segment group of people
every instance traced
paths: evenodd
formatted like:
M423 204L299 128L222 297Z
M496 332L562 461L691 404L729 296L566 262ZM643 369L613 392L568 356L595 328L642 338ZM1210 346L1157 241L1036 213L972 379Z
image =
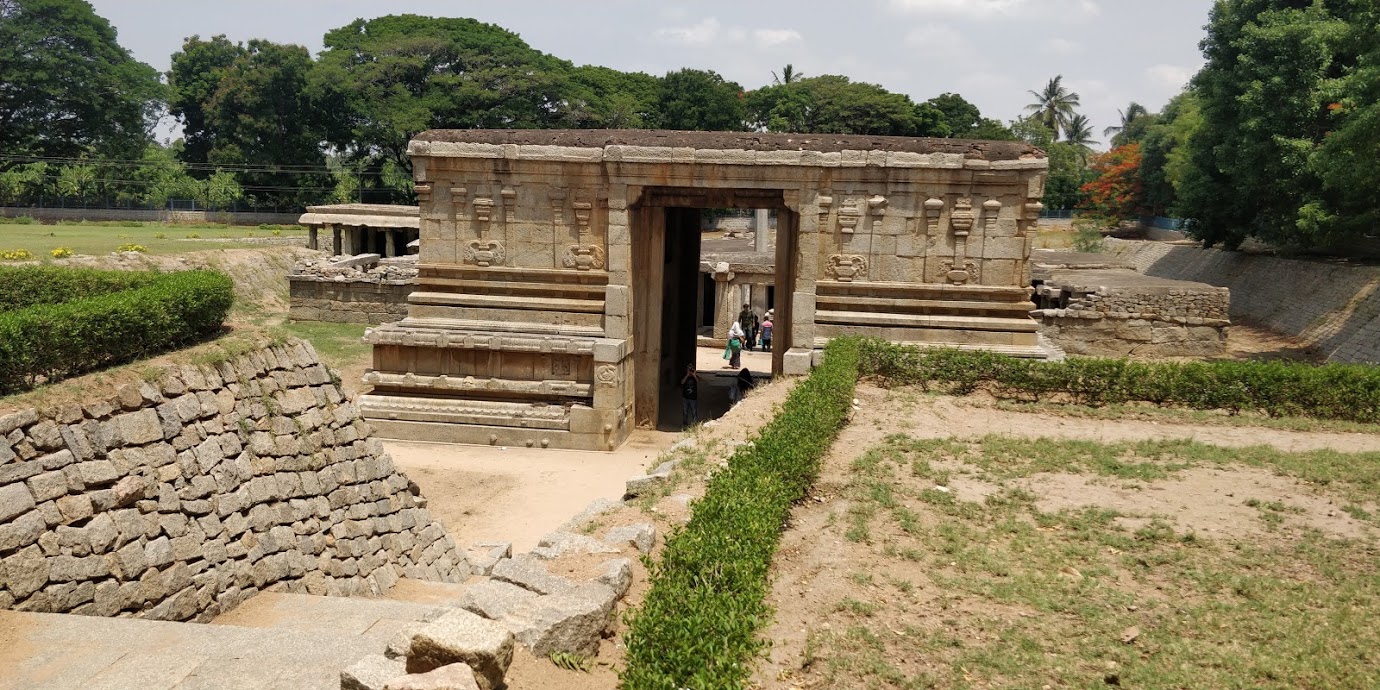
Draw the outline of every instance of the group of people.
M682 423L684 427L689 427L698 421L698 392L699 378L695 365L687 365L686 371L680 382L682 397ZM734 404L741 400L749 390L755 387L755 381L749 369L743 367L734 379L730 392L730 400Z
M729 362L725 368L737 369L741 367L741 353L743 349L754 351L759 347L765 352L771 351L772 341L774 310L769 309L761 318L751 308L749 304L744 304L742 310L730 327L724 358Z

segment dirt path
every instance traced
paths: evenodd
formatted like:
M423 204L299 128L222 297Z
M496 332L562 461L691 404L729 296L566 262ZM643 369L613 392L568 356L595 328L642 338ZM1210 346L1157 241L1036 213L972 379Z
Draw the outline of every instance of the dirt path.
M904 433L916 438L976 438L992 434L1037 438L1079 439L1106 442L1182 439L1229 447L1268 445L1287 451L1301 451L1327 448L1344 452L1380 451L1380 436L1356 433L1301 432L1254 427L1176 424L1134 420L1102 420L1000 410L963 398L927 395L915 389L888 390L865 384L858 386L857 396L864 409L842 433L839 443L849 447L869 446L894 433Z

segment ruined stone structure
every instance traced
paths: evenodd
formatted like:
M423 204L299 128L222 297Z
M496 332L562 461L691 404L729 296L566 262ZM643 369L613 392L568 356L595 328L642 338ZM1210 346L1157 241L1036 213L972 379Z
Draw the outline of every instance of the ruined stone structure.
M413 206L370 204L340 204L308 207L307 212L297 221L308 228L308 248L313 249L327 249L334 255L355 255L373 253L386 257L406 256L409 245L419 239L419 209ZM330 231L332 240L328 247L321 247L320 236L323 231Z
M44 410L23 408L0 415L0 609L105 616L127 615L156 620L207 621L265 590L340 596L381 594L402 577L443 582L461 582L471 573L466 561L359 416L308 343L260 348L211 366L163 366L145 382L126 384L116 394Z
M375 361L360 408L388 436L442 441L600 449L615 449L635 426L656 426L670 410L680 372L694 360L696 288L699 284L699 208L744 208L777 210L775 373L804 374L829 338L846 334L874 335L896 341L981 348L1024 356L1040 356L1035 323L1029 317L1028 232L1038 217L1047 162L1042 152L1023 143L852 136L634 131L466 131L425 132L410 144L421 207L420 273L406 320L369 331Z

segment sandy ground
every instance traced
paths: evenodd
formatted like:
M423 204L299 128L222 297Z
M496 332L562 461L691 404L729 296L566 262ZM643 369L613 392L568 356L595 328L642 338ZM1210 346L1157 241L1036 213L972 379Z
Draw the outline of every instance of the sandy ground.
M854 459L898 432L917 438L977 439L992 434L1029 438L1084 439L1104 442L1187 439L1228 447L1268 445L1291 452L1326 448L1350 453L1380 450L1380 436L1344 433L1295 432L1275 429L1161 424L1138 421L1101 421L992 409L969 399L926 395L912 389L886 390L862 383L856 395L862 405L826 457L811 497L794 509L773 567L771 603L777 614L764 635L774 641L768 658L760 664L755 677L759 687L788 690L819 685L819 677L800 670L811 629L829 631L839 600L856 595L859 585L849 577L863 569L883 582L889 578L915 580L924 607L940 594L919 565L873 562L872 546L845 541L835 521L851 504L843 495ZM1255 542L1283 538L1269 531L1246 499L1289 505L1285 531L1315 529L1333 538L1375 540L1377 529L1350 516L1323 489L1259 468L1206 466L1187 469L1164 480L1152 482L1111 481L1084 474L1040 474L1006 483L1033 493L1042 512L1097 506L1118 510L1122 526L1134 531L1156 517L1206 537ZM955 462L948 487L962 501L980 501L1002 489Z
M420 486L433 514L442 522L453 539L462 547L479 542L512 541L514 552L531 550L543 535L555 530L597 498L621 499L627 478L645 473L649 464L674 442L675 434L638 430L622 448L611 453L506 447L468 446L385 441L385 447L405 474Z

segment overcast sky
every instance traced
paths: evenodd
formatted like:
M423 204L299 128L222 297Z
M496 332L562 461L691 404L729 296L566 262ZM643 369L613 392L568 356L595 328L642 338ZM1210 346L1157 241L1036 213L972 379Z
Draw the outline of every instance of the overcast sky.
M320 52L324 33L356 19L398 13L472 17L517 32L534 48L580 64L593 64L660 75L683 67L712 69L750 89L771 83L771 72L790 62L807 76L834 73L877 84L922 101L945 92L956 92L978 105L984 115L1007 121L1019 116L1032 99L1028 93L1058 73L1082 98L1082 111L1092 119L1099 140L1103 127L1119 122L1117 112L1133 99L1155 111L1180 90L1203 63L1198 47L1212 0L853 0L849 2L754 0L708 0L669 2L622 0L217 0L89 0L118 29L120 42L140 59L164 71L185 37L224 34L236 41L258 38L301 44Z

